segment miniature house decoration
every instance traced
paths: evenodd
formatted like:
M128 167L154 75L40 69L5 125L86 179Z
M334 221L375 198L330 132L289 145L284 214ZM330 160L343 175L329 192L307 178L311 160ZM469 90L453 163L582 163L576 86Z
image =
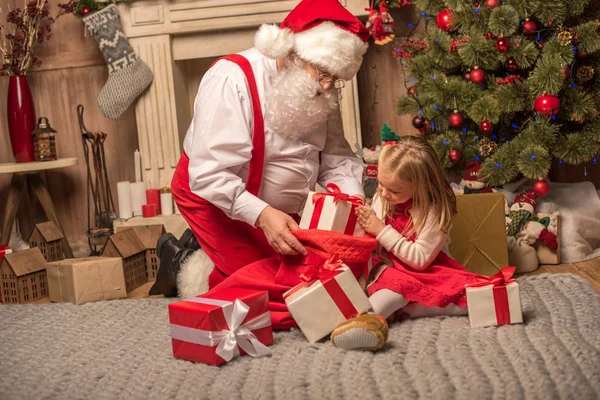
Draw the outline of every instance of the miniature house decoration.
M167 232L166 231L163 224L155 224L153 225L146 225L127 227L122 227L116 231L119 232L123 231L123 228L127 229L131 229L134 231L145 248L145 253L147 277L147 281L155 281L160 262L157 255L156 250L157 242L161 235Z
M33 302L48 296L48 286L46 270L46 261L39 248L36 247L25 250L11 253L5 255L0 266L0 286L2 290L2 294L3 302L7 304L20 304Z
M146 256L145 258L146 249L133 229L128 229L114 234L109 237L101 255L103 257L121 257L123 260L123 269L125 278L126 290L128 292L142 285L147 281L146 274Z
M44 256L47 262L57 261L63 259L63 253L61 245L61 242L64 236L54 222L50 221L36 224L28 241L30 246L39 248L41 252Z

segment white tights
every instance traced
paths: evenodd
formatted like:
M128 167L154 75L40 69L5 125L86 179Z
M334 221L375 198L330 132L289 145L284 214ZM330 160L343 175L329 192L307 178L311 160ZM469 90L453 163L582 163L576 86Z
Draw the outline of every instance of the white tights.
M402 295L387 289L381 289L369 297L374 313L387 318L395 312L401 309L405 312L409 314L411 318L416 318L434 316L445 315L454 316L467 314L467 308L458 306L452 303L443 308L434 306L432 307L426 307L418 303L414 303L408 304L408 302Z

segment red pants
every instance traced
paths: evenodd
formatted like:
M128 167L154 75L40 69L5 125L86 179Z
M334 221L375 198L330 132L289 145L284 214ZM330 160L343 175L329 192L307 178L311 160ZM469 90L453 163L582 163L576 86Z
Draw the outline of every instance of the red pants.
M241 221L233 220L226 216L224 212L205 200L196 195L190 190L188 169L189 159L186 155L182 154L171 183L173 197L181 214L194 233L201 247L215 264L215 269L209 280L209 287L212 288L244 266L265 258L273 257L278 255L268 243L262 231Z

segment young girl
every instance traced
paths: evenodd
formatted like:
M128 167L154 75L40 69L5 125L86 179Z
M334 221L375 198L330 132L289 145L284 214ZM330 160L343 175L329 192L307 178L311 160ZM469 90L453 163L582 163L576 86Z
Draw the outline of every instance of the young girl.
M435 151L426 140L419 137L405 136L392 145L384 146L379 159L378 175L379 185L377 194L373 201L373 209L364 206L357 210L359 225L378 240L378 252L383 262L367 289L374 313L387 318L399 310L413 318L436 315L464 315L467 311L464 285L473 281L478 275L470 272L448 255L449 233L453 217L456 212L456 198L444 176ZM375 333L363 327L360 316L332 332L332 343L345 348L364 348L369 336Z

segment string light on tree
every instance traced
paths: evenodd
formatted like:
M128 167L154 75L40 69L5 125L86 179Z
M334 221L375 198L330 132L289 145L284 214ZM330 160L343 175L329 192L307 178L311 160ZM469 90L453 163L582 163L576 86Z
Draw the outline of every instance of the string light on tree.
M84 7L83 7L80 12L81 16L85 16L91 12L91 8L88 6Z
M528 18L527 18L523 24L522 23L523 35L527 36L531 36L535 34L537 27L535 23Z
M416 97L417 96L417 92L415 88L413 87L412 87L408 89L408 93L411 95Z
M453 164L457 164L461 161L462 157L462 152L458 149L451 149L448 156L449 161L453 163Z
M449 125L454 128L459 128L463 125L464 121L464 117L463 116L458 110L454 110L452 114L449 116L448 121Z
M536 195L541 197L546 195L549 191L549 186L548 182L541 178L539 178L539 179L533 186L533 190Z

